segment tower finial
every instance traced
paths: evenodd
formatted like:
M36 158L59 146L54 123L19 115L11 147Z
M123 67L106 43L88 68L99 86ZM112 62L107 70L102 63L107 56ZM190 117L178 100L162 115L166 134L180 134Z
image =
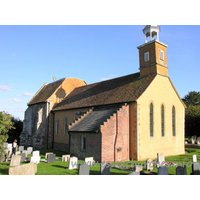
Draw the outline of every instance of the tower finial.
M154 39L152 38L156 35L157 35L157 39L159 42L159 32L161 31L159 26L157 25L146 25L143 30L143 32L145 35L145 43L147 43L147 37L151 36L150 37L150 41Z

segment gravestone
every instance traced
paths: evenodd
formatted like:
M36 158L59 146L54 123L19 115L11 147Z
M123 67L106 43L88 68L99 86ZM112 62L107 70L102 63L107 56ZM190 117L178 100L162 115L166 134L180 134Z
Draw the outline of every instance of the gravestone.
M192 175L200 175L200 167L198 162L194 162L193 164L192 162Z
M11 159L10 166L19 166L20 165L21 157L20 155L12 155Z
M27 153L30 154L32 154L33 150L33 147L28 147L27 149Z
M93 164L93 160L94 162L93 157L86 157L85 159L85 163L90 166L94 165Z
M84 163L85 164L80 165L79 168L79 175L89 175L90 167L90 166Z
M38 151L33 151L32 154L33 157L39 157L40 156L40 152Z
M24 150L24 146L19 146L19 151L22 152Z
M35 175L35 164L33 163L27 163L29 164L19 165L21 166L10 167L9 170L8 174L11 175Z
M3 147L7 148L8 147L8 143L6 141L4 144L3 142Z
M78 166L78 158L76 157L70 157L69 164L69 168L67 169L76 169Z
M178 166L176 169L176 175L187 175L186 166L185 165L183 166Z
M50 163L55 162L55 154L48 154L47 157L47 163Z
M193 162L197 162L197 156L195 155L193 155Z
M21 152L20 151L16 151L16 154L14 155L19 155Z
M9 158L12 152L12 143L8 143L7 148L9 152L8 155Z
M134 169L134 172L138 172L143 171L143 166L141 165L135 165L133 169Z
M158 163L157 167L164 166L165 164L165 160L164 153L157 153L157 157Z
M62 162L66 162L69 161L70 157L70 155L62 155Z
M53 152L50 152L45 154L45 159L47 159L47 157L49 154L53 154Z
M129 175L140 175L140 172L136 172L134 171L128 174Z
M101 164L101 175L110 175L110 167L109 163L104 162L102 163Z
M33 151L32 154L32 156L30 160L30 163L37 163L37 165L40 161L39 151Z
M21 161L25 161L25 153L18 154L21 156Z
M25 157L29 156L28 155L28 151L26 150L24 150L21 152L25 154Z
M195 144L195 137L193 135L191 138L191 143L194 144Z
M146 166L148 171L152 171L153 169L153 159L150 158L146 160Z
M198 137L197 140L197 145L200 145L200 137Z
M168 167L164 166L162 166L158 168L158 174L156 175L168 175Z

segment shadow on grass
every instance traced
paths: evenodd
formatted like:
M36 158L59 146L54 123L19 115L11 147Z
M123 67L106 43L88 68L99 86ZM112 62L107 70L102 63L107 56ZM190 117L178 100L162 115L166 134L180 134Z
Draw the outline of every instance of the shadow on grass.
M0 169L0 174L4 175L8 175L8 169Z
M51 165L51 166L59 168L67 169L67 166L54 165Z

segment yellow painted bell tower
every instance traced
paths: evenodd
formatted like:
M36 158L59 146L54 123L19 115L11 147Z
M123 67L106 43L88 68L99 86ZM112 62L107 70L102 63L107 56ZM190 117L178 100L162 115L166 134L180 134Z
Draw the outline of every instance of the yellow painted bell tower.
M145 35L145 44L142 45L136 48L140 49L139 50L140 72L140 77L149 76L147 75L155 74L159 74L164 76L168 76L167 56L166 51L167 45L159 41L159 37L160 27L156 25L146 25L144 29L143 28L143 32ZM146 41L148 37L150 37L150 41ZM154 39L155 36L157 36L157 39Z

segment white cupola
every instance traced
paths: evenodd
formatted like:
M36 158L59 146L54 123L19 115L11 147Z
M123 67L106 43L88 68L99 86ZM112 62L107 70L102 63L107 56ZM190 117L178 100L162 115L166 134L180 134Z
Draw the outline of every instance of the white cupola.
M159 41L159 37L160 27L157 25L146 25L143 30L143 32L145 35L145 43L147 43L147 37L150 37L150 41L153 40L154 36L157 36L157 40Z

